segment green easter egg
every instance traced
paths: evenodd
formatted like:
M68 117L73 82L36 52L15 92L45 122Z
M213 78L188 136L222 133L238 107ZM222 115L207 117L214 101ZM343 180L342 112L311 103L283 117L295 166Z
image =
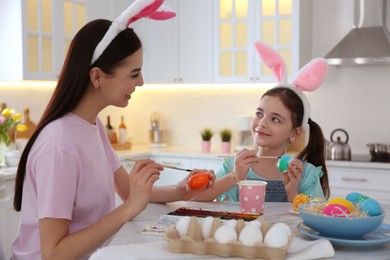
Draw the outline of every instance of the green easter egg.
M289 162L290 163L292 159L292 157L288 155L284 155L280 158L279 159L277 165L277 167L279 171L285 173L283 172L287 172Z

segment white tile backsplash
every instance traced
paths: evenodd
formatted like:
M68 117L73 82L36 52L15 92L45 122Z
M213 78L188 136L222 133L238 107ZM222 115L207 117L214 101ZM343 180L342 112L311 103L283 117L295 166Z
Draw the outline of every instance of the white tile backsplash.
M258 101L264 90L263 88L241 88L239 83L236 88L196 88L196 86L179 88L156 88L140 87L133 95L127 108L108 107L99 115L105 124L106 115L111 115L111 121L114 127L119 125L120 115L125 115L125 122L128 127L128 136L132 138L133 142L139 144L148 143L148 131L150 127L150 116L152 112L158 112L161 120L161 128L167 131L169 144L176 146L201 146L200 130L205 127L211 127L216 135L212 138L214 149L219 149L220 142L219 131L227 127L233 129L233 145L237 145L238 121L238 116L247 115L253 115ZM368 154L367 143L374 142L383 142L390 143L390 72L390 66L359 66L355 67L330 67L328 76L322 86L315 92L307 95L311 103L312 119L322 126L325 137L329 139L332 131L337 128L344 128L349 134L349 143L353 153L362 154ZM1 87L1 102L5 102L10 106L22 111L24 107L30 107L32 120L38 122L48 102L53 90L46 88L19 88L14 89Z

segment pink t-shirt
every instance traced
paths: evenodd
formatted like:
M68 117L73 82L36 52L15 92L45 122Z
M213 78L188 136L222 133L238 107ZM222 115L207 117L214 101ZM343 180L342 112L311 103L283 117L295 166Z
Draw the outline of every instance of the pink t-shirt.
M24 184L20 226L18 235L12 246L12 260L29 259L41 259L39 231L39 219L46 218L60 218L70 220L69 232L72 233L89 226L95 223L115 208L114 187L114 172L119 168L121 164L110 144L104 127L97 117L97 124L93 125L72 113L70 113L46 126L40 134L29 153ZM108 241L102 246L106 245Z

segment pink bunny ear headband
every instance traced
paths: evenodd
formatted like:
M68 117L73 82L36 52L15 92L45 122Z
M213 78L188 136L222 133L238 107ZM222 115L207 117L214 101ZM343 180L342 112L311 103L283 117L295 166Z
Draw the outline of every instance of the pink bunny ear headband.
M175 12L167 6L163 5L164 0L135 0L126 10L122 12L120 16L115 19L102 39L96 47L94 51L91 63L92 64L98 59L107 47L116 36L122 31L128 27L132 23L139 19L144 17L155 20L166 20L172 18L176 16Z
M304 113L301 126L305 129L308 125L310 114L310 105L306 96L303 91L311 92L316 90L322 83L326 75L328 66L326 61L320 57L312 60L303 67L297 74L291 83L287 83L287 69L283 59L273 48L258 41L255 45L257 51L263 61L273 72L279 83L274 87L284 87L292 90L301 98L304 108Z

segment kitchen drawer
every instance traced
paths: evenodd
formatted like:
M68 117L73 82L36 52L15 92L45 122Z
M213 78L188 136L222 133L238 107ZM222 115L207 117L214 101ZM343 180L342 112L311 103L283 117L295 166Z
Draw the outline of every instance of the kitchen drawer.
M193 159L192 162L192 168L203 169L210 170L214 170L215 174L222 165L222 159L217 159L219 158L213 159L207 159L201 158L203 159Z
M187 176L188 172L173 169L165 168L160 175L160 179L154 184L157 186L174 185L181 181L181 180ZM152 156L152 160L156 160L155 161L164 165L188 169L186 168L191 168L191 159L187 158L177 157L168 157Z
M190 168L191 166L191 159L187 158L177 157L168 157L152 156L152 160L154 160L159 163L165 165L177 167L182 168Z
M330 190L331 192L331 197L345 197L348 193L353 192L358 192L377 200L381 202L385 202L390 203L390 190L389 186L390 180L390 170L378 169L355 168L329 167L328 169Z

